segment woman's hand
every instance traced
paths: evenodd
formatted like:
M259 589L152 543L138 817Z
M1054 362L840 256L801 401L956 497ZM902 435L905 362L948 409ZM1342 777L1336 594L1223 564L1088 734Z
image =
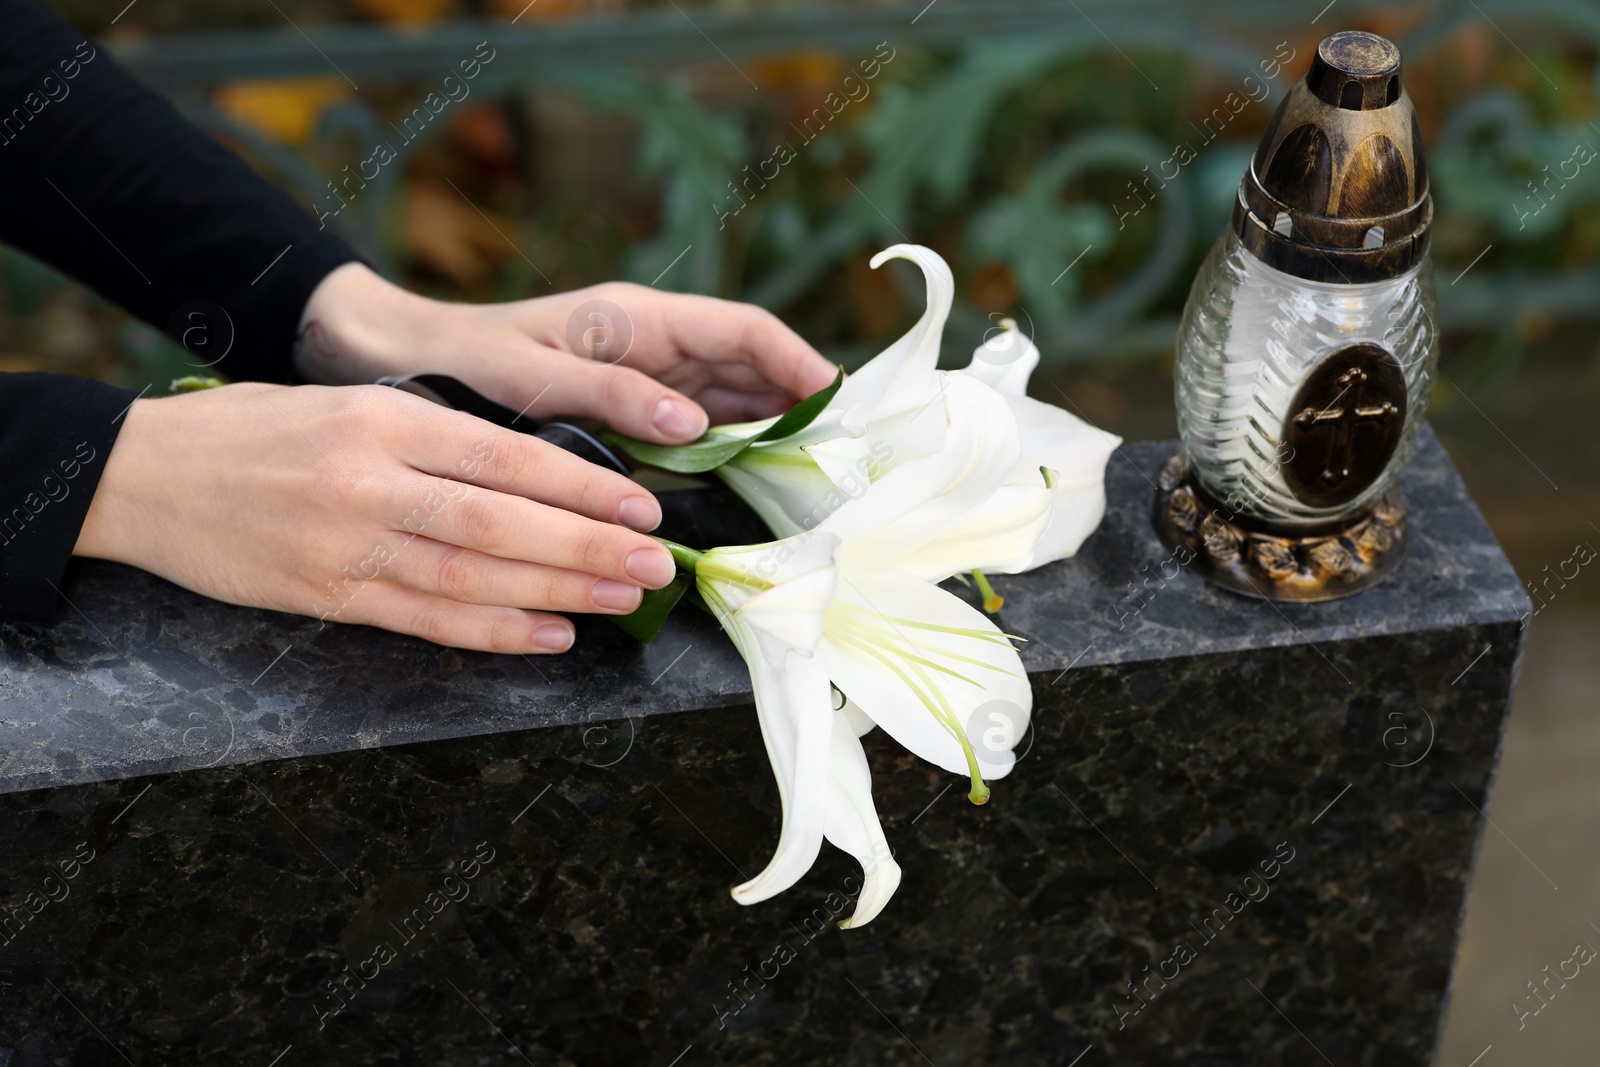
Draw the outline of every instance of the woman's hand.
M561 652L574 641L571 621L550 611L625 613L638 606L642 587L659 588L671 580L675 568L667 550L643 533L660 522L659 504L636 484L533 437L500 428L395 389L292 387L242 383L190 394L135 401L113 446L74 553L126 562L222 601L383 627L448 645L498 652Z
M382 376L429 372L453 375L513 411L525 411L533 421L562 415L595 418L626 434L658 444L681 444L700 436L710 422L748 421L775 415L834 380L835 368L771 314L754 306L699 296L670 293L627 283L610 283L551 296L498 305L462 305L434 301L393 286L361 264L345 264L321 282L306 306L299 360L302 374L332 384L371 382Z

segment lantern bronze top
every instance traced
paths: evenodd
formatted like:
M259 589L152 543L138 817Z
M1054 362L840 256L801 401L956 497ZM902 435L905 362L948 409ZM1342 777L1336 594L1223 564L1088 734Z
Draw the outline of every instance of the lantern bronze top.
M1274 114L1240 183L1232 228L1249 250L1267 264L1292 275L1321 282L1354 283L1378 281L1404 274L1426 256L1432 212L1424 152L1415 111L1402 85L1400 50L1388 39L1361 31L1340 31L1322 40L1305 79L1294 86Z

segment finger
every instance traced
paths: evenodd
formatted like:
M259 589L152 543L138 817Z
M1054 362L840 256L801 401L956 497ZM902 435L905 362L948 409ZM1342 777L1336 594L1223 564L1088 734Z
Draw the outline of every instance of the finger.
M796 402L788 395L771 392L748 393L720 386L710 386L700 392L697 398L716 424L762 420L784 413Z
M705 388L719 386L738 391L749 392L774 392L789 397L791 404L794 399L786 390L778 389L756 368L746 363L738 362L713 363L694 361L683 370L694 373L684 379L673 378L671 383L691 394L698 400Z
M621 433L657 444L683 444L698 438L710 424L707 414L696 401L625 365L592 363L564 355L560 373L552 376L549 388L534 407L598 419Z
M654 496L623 475L587 461L559 447L529 435L491 425L480 419L434 405L426 405L429 410L420 414L424 424L398 438L395 445L401 458L418 470L438 478L468 482L499 493L517 495L607 523L618 523L638 531L651 531L661 522L661 509ZM427 508L421 498L446 487L417 485L414 500L405 503L404 514Z
M373 582L340 620L363 623L448 646L497 653L526 654L562 652L571 647L576 633L569 619L545 612L464 603L385 581Z
M669 553L659 542L626 528L579 515L559 507L473 485L418 476L395 487L387 510L391 528L506 559L540 564L655 589L672 580L676 568Z
M690 294L667 294L662 297L665 326L681 352L709 362L743 361L755 367L772 385L798 399L825 388L834 378L838 369L773 314L753 305Z
M637 609L643 597L639 586L544 565L506 559L419 536L400 548L383 572L389 580L430 595L472 604L606 614L623 614Z

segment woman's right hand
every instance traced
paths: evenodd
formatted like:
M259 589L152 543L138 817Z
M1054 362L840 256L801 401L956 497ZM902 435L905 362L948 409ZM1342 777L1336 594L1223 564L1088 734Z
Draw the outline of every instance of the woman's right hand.
M660 505L638 484L537 439L385 387L282 386L242 383L194 393L134 401L108 458L74 554L128 562L216 600L386 628L452 646L498 652L561 652L573 644L573 624L554 611L626 613L638 606L642 587L659 588L672 580L675 565L666 549L643 533L660 523Z

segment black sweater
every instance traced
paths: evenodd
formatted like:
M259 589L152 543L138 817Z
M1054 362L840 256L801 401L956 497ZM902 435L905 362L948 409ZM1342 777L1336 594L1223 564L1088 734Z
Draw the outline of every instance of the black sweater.
M53 265L187 346L198 365L211 364L231 378L289 381L294 333L310 293L333 268L360 257L281 192L113 63L107 54L37 0L0 0L0 240ZM136 395L99 382L53 374L0 374L0 616L49 619L57 612L62 577L125 411Z

